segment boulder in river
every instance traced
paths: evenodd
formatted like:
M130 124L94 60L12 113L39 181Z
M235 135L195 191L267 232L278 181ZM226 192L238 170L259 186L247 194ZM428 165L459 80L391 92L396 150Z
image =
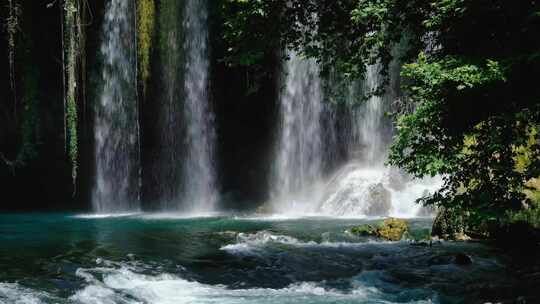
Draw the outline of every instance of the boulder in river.
M372 216L383 216L388 215L392 206L392 197L390 191L384 187L382 183L377 183L369 186L368 191L366 198L366 204L365 215Z
M383 221L383 225L378 229L378 233L380 237L388 240L394 241L398 241L402 239L404 234L408 231L408 224L406 220L399 219L393 218L389 218Z
M365 237L372 236L377 237L378 235L377 231L377 227L369 224L365 224L357 226L351 228L350 231L352 234Z
M393 218L389 218L380 223L377 225L364 224L359 226L354 227L349 230L352 233L359 236L371 236L387 240L393 241L397 241L401 240L406 233L408 233L408 224L406 220L399 219Z
M472 258L469 256L463 253L457 253L454 257L454 263L458 265L463 266L472 264Z

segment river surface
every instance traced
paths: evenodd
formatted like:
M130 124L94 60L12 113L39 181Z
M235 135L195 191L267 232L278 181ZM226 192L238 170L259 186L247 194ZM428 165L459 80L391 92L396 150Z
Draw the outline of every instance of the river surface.
M120 216L102 216L63 214L6 214L0 215L0 303L106 303L389 303L481 303L503 299L516 299L523 295L535 293L524 284L520 273L500 250L478 243L441 243L432 247L414 246L407 242L384 242L355 237L345 232L349 227L374 220L312 217L295 218L235 216L182 217L169 214L136 214ZM419 235L426 234L431 224L431 219L411 219L412 233ZM462 266L455 264L455 254L466 253L473 261L471 265Z

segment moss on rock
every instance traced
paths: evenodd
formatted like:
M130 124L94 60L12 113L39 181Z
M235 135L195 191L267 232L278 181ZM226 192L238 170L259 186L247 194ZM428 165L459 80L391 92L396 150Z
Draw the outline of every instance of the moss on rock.
M360 236L366 236L364 237L371 236L378 236L377 231L378 228L372 225L368 224L364 224L357 226L353 227L349 230L352 234Z
M366 224L361 225L353 227L349 230L351 233L360 236L368 237L370 236L392 241L399 241L407 234L409 229L407 221L405 220L393 218L389 218L376 225Z
M389 240L393 241L397 241L401 240L403 236L408 230L408 225L407 221L400 219L393 218L389 218L383 221L383 225L377 230L379 237Z

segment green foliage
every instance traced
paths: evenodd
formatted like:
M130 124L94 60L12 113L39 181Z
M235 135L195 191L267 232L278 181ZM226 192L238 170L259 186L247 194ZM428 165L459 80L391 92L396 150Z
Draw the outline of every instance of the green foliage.
M242 66L255 67L263 63L266 58L271 57L280 52L285 56L283 50L288 49L298 51L309 57L317 58L323 66L323 72L328 73L333 69L338 69L351 77L356 76L364 70L364 65L351 60L362 60L359 51L364 51L362 40L366 29L350 23L351 13L356 4L356 0L344 0L340 1L328 0L319 1L311 0L258 0L254 1L234 0L223 0L221 10L224 27L224 40L226 52L221 60L229 66Z
M395 139L390 155L390 162L405 169L419 178L425 175L449 174L453 172L460 161L456 156L463 150L463 138L450 136L439 136L447 132L447 116L451 110L448 106L446 98L460 94L465 91L483 86L487 86L505 81L504 73L497 63L488 59L483 66L466 63L460 59L448 57L429 64L424 53L420 53L417 63L403 65L402 76L409 80L405 88L411 102L418 105L413 113L401 115L397 119L398 135Z
M137 14L138 49L137 47L138 55L138 62L140 71L140 75L143 85L144 94L146 94L146 89L147 83L150 77L150 59L152 51L152 47L155 24L155 5L153 0L137 0L137 8L138 16Z
M527 182L540 175L539 166L540 159L539 140L536 130L540 121L540 89L529 76L540 70L539 43L537 35L540 30L540 21L537 14L540 4L534 1L486 1L443 0L421 1L385 0L377 1L360 0L351 17L354 23L369 29L363 43L369 52L360 54L366 59L388 66L392 46L405 39L409 48L399 56L400 61L407 62L402 69L404 100L415 108L412 113L396 114L397 132L390 156L390 164L399 166L415 176L442 175L445 183L441 191L422 201L427 204L436 204L460 212L466 212L472 221L500 221L510 212L517 212L532 204L531 195L527 194ZM358 62L351 57L350 63Z

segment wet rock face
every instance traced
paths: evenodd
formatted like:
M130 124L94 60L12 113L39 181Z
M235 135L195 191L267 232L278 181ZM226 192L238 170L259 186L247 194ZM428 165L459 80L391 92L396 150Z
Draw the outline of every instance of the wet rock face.
M380 172L359 170L349 172L339 179L339 181L329 186L327 193L330 193L323 200L319 208L320 213L336 215L341 216L345 215L388 216L392 208L392 195L391 191L387 189L381 180L381 176Z
M392 197L391 192L382 185L382 182L374 185L369 186L368 191L366 198L366 205L365 214L369 216L384 216L389 215L392 205Z

